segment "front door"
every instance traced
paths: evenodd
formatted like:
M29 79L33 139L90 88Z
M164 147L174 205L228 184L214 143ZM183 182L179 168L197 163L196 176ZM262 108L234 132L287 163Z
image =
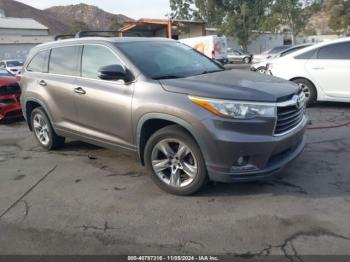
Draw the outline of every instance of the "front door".
M313 80L318 84L327 95L333 97L346 98L350 98L350 42L341 42L321 47L318 53L317 59L312 59L307 62L306 66L308 71L311 75Z
M98 75L98 71L100 67L109 65L122 64L121 61L112 50L107 47L100 45L85 45L83 48L81 64L81 77L77 78L75 83L76 89L76 94L75 99L77 107L80 126L82 134L87 135L89 138L113 145L118 145L127 148L133 148L133 142L131 116L131 109L134 84L127 84L123 81L108 81L99 79Z

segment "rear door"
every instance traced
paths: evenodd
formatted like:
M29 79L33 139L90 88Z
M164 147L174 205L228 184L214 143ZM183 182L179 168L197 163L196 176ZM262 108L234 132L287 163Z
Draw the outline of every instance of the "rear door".
M350 98L350 83L349 85L350 77L350 41L345 42L337 43L321 47L318 52L317 59L312 59L307 62L306 66L308 71L312 78L322 89L327 95L333 97L346 98Z
M75 77L79 74L78 67L79 58L82 46L77 45L73 46L58 47L51 50L48 69L49 73L43 75L37 79L38 84L43 88L41 94L49 109L52 116L55 127L58 128L69 131L78 132L79 129L77 111L74 101L75 95L74 89Z
M108 81L99 79L98 74L99 67L118 64L123 65L116 53L106 46L100 45L92 45L84 45L81 61L81 77L77 78L75 85L77 91L75 98L78 110L79 122L81 125L81 132L85 135L92 139L115 145L115 144L127 148L133 148L131 116L131 109L134 84L127 84L123 81Z

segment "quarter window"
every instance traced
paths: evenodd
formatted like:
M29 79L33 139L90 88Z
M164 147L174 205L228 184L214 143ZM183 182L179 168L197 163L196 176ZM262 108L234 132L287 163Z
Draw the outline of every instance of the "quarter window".
M98 75L98 71L101 67L110 65L121 64L121 62L114 54L114 53L105 47L101 46L90 45L86 45L83 50L82 61L82 66L81 73L82 77L90 78L95 79L99 79Z
M36 54L30 62L27 67L27 70L31 72L43 72L47 73L48 71L48 58L50 51L51 50L44 50L46 51L42 51Z
M64 75L77 76L78 74L77 65L78 60L78 56L80 52L80 47L78 46L71 46L67 47L61 47L52 49L51 53L50 58L49 72L55 74Z
M343 60L350 59L350 42L341 42L343 43L339 43L330 45L320 48L320 50L318 54L318 59L330 59Z

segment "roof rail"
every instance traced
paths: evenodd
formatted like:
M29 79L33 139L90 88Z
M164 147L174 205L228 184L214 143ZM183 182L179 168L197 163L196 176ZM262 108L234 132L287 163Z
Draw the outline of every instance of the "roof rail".
M118 31L114 30L113 31L109 30L110 31L81 31L77 33L76 33L75 37L78 38L89 37L93 36L106 37L115 37L116 35L113 36L109 35L101 35L98 33L107 33L112 34L110 33L118 34Z
M76 36L72 34L63 34L61 35L54 36L56 37L54 39L55 41L64 39L73 38Z

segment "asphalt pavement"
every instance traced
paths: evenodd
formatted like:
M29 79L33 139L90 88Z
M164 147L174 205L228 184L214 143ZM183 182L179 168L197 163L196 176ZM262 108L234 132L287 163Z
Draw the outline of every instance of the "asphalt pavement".
M320 254L350 254L350 126L326 128L350 121L350 104L324 103L308 109L312 129L307 130L307 146L300 158L291 164L279 174L271 179L253 183L237 184L211 184L201 193L191 197L180 197L167 194L154 185L144 168L140 166L134 155L124 151L112 151L76 141L70 141L59 151L45 152L37 143L23 121L0 126L0 254L204 254L226 254L244 257L257 257L269 254L291 255Z

